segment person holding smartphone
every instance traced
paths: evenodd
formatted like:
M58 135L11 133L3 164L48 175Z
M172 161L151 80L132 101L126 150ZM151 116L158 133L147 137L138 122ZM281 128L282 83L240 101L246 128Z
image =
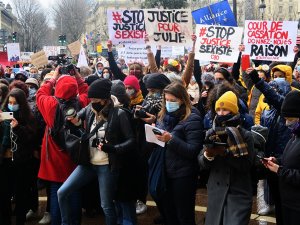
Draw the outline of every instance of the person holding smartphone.
M280 158L270 157L263 161L264 164L269 170L277 175L279 179L279 190L281 199L282 225L295 225L299 224L300 216L300 194L299 190L300 184L300 119L300 110L299 106L300 102L300 92L295 90L287 94L283 102L281 110L281 114L286 120L286 125L292 132L292 136L286 146L281 157Z
M16 214L16 224L21 225L25 224L27 211L30 200L29 195L31 186L31 177L33 173L32 161L33 155L33 147L32 143L34 142L36 127L36 122L26 99L26 96L23 90L14 87L9 93L4 105L3 111L9 112L13 113L13 118L1 121L0 122L0 178L1 182L0 189L0 220L2 225L10 225L12 213L11 208L12 189L14 191L16 202L15 210Z
M241 127L241 122L238 105L238 98L232 91L228 91L218 97L215 106L215 111L216 115L214 119L213 127L206 132L205 146L198 158L201 169L210 169L210 172L207 186L208 194L208 203L205 224L210 225L230 224L231 225L248 225L250 219L252 204L252 189L251 168L254 162L254 143L252 135L250 132Z
M166 143L165 147L156 146L152 154L156 151L165 151L165 157L166 191L159 201L157 201L158 205L167 225L172 225L176 224L183 225L195 225L195 210L194 212L198 170L197 157L202 147L202 120L199 111L191 105L190 99L185 87L178 82L173 82L164 89L163 96L163 101L162 108L158 115L158 120L156 124L157 128L164 131L161 135L157 134L158 140Z

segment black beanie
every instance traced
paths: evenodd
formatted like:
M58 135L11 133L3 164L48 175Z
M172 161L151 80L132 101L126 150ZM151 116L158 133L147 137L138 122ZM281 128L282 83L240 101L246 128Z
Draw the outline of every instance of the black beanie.
M85 81L88 85L89 86L95 81L99 79L99 76L95 75L89 75L89 76L85 78Z
M155 74L149 74L147 75L147 79L145 81L146 88L160 89L162 90L168 85L171 83L169 79L163 74L157 73L153 73Z
M281 116L285 117L289 117L300 118L300 92L296 90L290 92L286 95L281 108Z
M127 95L126 93L126 89L124 83L120 80L114 80L112 81L111 94L113 95L117 97L117 98Z
M93 82L89 87L88 94L88 98L94 98L105 99L109 99L111 95L110 91L111 91L112 82L108 79L104 79L100 78L99 80Z

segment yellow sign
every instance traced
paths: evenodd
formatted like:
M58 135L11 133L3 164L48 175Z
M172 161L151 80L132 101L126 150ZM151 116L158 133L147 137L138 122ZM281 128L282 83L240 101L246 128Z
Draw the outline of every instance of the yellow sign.
M102 52L102 45L98 45L97 48L97 52L100 53Z

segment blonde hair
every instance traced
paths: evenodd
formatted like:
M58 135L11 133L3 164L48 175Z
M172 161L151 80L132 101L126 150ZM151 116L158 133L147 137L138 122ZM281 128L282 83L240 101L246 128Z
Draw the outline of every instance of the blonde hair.
M169 94L173 95L177 98L182 102L182 106L184 106L185 107L180 110L182 110L181 113L182 114L180 118L181 121L185 120L190 116L192 107L189 95L187 92L186 88L179 82L174 82L170 84L164 89L163 98L163 105L161 110L158 115L158 120L161 121L162 121L166 113L167 113L166 106L165 94Z

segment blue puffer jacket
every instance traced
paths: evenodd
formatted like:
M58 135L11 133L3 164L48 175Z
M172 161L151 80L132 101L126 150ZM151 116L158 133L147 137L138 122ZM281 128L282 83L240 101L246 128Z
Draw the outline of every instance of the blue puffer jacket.
M246 105L240 98L239 101L239 110L242 126L245 129L250 131L252 126L254 125L254 123L253 118L249 115L247 106ZM211 128L212 128L213 122L212 114L211 111L208 111L204 118L204 129L207 130Z
M162 123L157 122L157 127L161 129L166 130L172 134L172 139L166 144L165 148L166 152L165 159L165 165L167 177L172 178L178 178L188 176L195 176L198 172L198 167L197 156L202 149L203 145L203 130L202 119L199 112L196 108L192 108L191 114L186 120L182 121L170 126L164 118ZM172 130L168 129L171 128Z
M291 132L285 125L285 119L282 117L280 115L281 106L285 97L284 97L291 89L290 85L286 82L276 82L275 84L271 83L270 85L262 80L255 85L264 95L267 102L270 106L270 110L263 110L261 117L261 125L269 128L268 139L266 145L266 156L273 156L278 157L282 155L284 149L285 149L286 145L291 137ZM278 89L278 93L274 89Z

